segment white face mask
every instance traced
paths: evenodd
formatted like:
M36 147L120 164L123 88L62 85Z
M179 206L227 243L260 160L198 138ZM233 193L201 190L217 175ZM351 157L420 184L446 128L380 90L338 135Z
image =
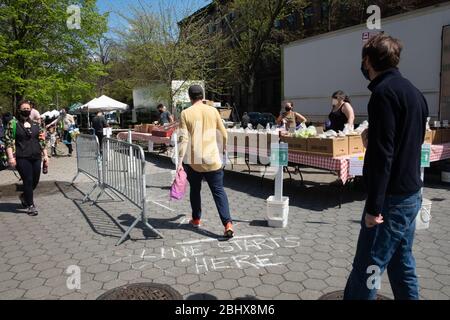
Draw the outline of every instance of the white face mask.
M333 106L337 106L338 104L339 103L337 99L332 99L332 104Z

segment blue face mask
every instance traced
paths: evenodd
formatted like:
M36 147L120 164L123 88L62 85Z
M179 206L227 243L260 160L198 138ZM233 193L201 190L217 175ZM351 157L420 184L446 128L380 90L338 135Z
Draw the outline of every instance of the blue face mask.
M362 61L361 66L361 71L363 75L367 80L371 81L370 77L369 72L365 67L364 65L364 61Z

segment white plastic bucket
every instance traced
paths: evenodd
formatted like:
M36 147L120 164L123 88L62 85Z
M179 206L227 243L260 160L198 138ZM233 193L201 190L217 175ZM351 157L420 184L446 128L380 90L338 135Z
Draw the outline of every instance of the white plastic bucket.
M274 196L270 196L266 201L267 209L267 219L269 227L281 228L285 228L288 222L289 204L289 197L283 197L281 202L274 199Z
M431 218L431 212L432 202L429 200L424 198L422 204L422 206L416 218L416 230L421 230L428 229L429 227L430 222Z

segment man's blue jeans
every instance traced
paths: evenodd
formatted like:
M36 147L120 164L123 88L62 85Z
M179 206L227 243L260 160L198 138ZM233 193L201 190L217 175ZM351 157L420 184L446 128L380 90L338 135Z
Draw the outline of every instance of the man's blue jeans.
M366 228L363 214L360 233L352 271L347 282L344 295L344 300L372 300L376 299L377 286L375 285L378 280L381 284L381 276L386 268L395 299L402 300L419 300L417 277L415 271L415 261L412 251L415 229L415 219L421 207L422 199L421 192L406 196L386 196L382 214L385 222L372 228Z
M201 189L203 177L206 180L212 193L213 197L223 225L225 226L228 222L232 222L230 214L228 198L224 189L223 184L224 173L223 169L211 172L198 172L194 170L188 165L184 165L184 166L190 186L190 199L192 210L192 215L193 219L201 219L202 210L201 209Z

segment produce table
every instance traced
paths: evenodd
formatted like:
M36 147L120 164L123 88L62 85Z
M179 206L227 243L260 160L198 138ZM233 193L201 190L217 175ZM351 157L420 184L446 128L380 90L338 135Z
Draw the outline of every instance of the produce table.
M143 133L132 131L131 130L132 140L134 141L147 142L151 141L155 144L162 144L169 145L171 142L171 137L158 137L148 133ZM127 141L128 139L128 132L121 132L117 134L117 139L120 140Z
M349 162L350 156L344 156L335 158L318 155L289 151L288 158L289 163L295 166L300 165L322 169L329 171L335 172L343 183L344 185L349 177ZM236 146L234 149L228 150L228 153L236 153L240 155L246 155L246 163L248 167L250 164L249 160L250 156L256 157L258 154L258 149L239 146ZM270 157L270 153L266 150L259 150L263 159L266 159ZM351 155L354 156L361 156L362 154L357 155Z
M335 173L338 177L340 182L338 185L342 192L339 192L340 201L339 202L339 207L341 207L344 188L346 183L355 177L349 175L350 163L350 157L364 156L364 154L357 154L338 157L328 157L319 155L289 151L288 156L289 165L295 167L294 175L297 172L300 176L303 184L303 176L299 165L326 170ZM262 159L270 157L270 151L264 150L259 150L256 148L251 148L239 146L232 147L228 146L228 154L232 154L245 155L245 163L247 164L250 174L250 156L257 157L259 152ZM435 162L450 159L450 143L434 145L431 146L430 162ZM287 167L287 172L291 178L291 173Z

